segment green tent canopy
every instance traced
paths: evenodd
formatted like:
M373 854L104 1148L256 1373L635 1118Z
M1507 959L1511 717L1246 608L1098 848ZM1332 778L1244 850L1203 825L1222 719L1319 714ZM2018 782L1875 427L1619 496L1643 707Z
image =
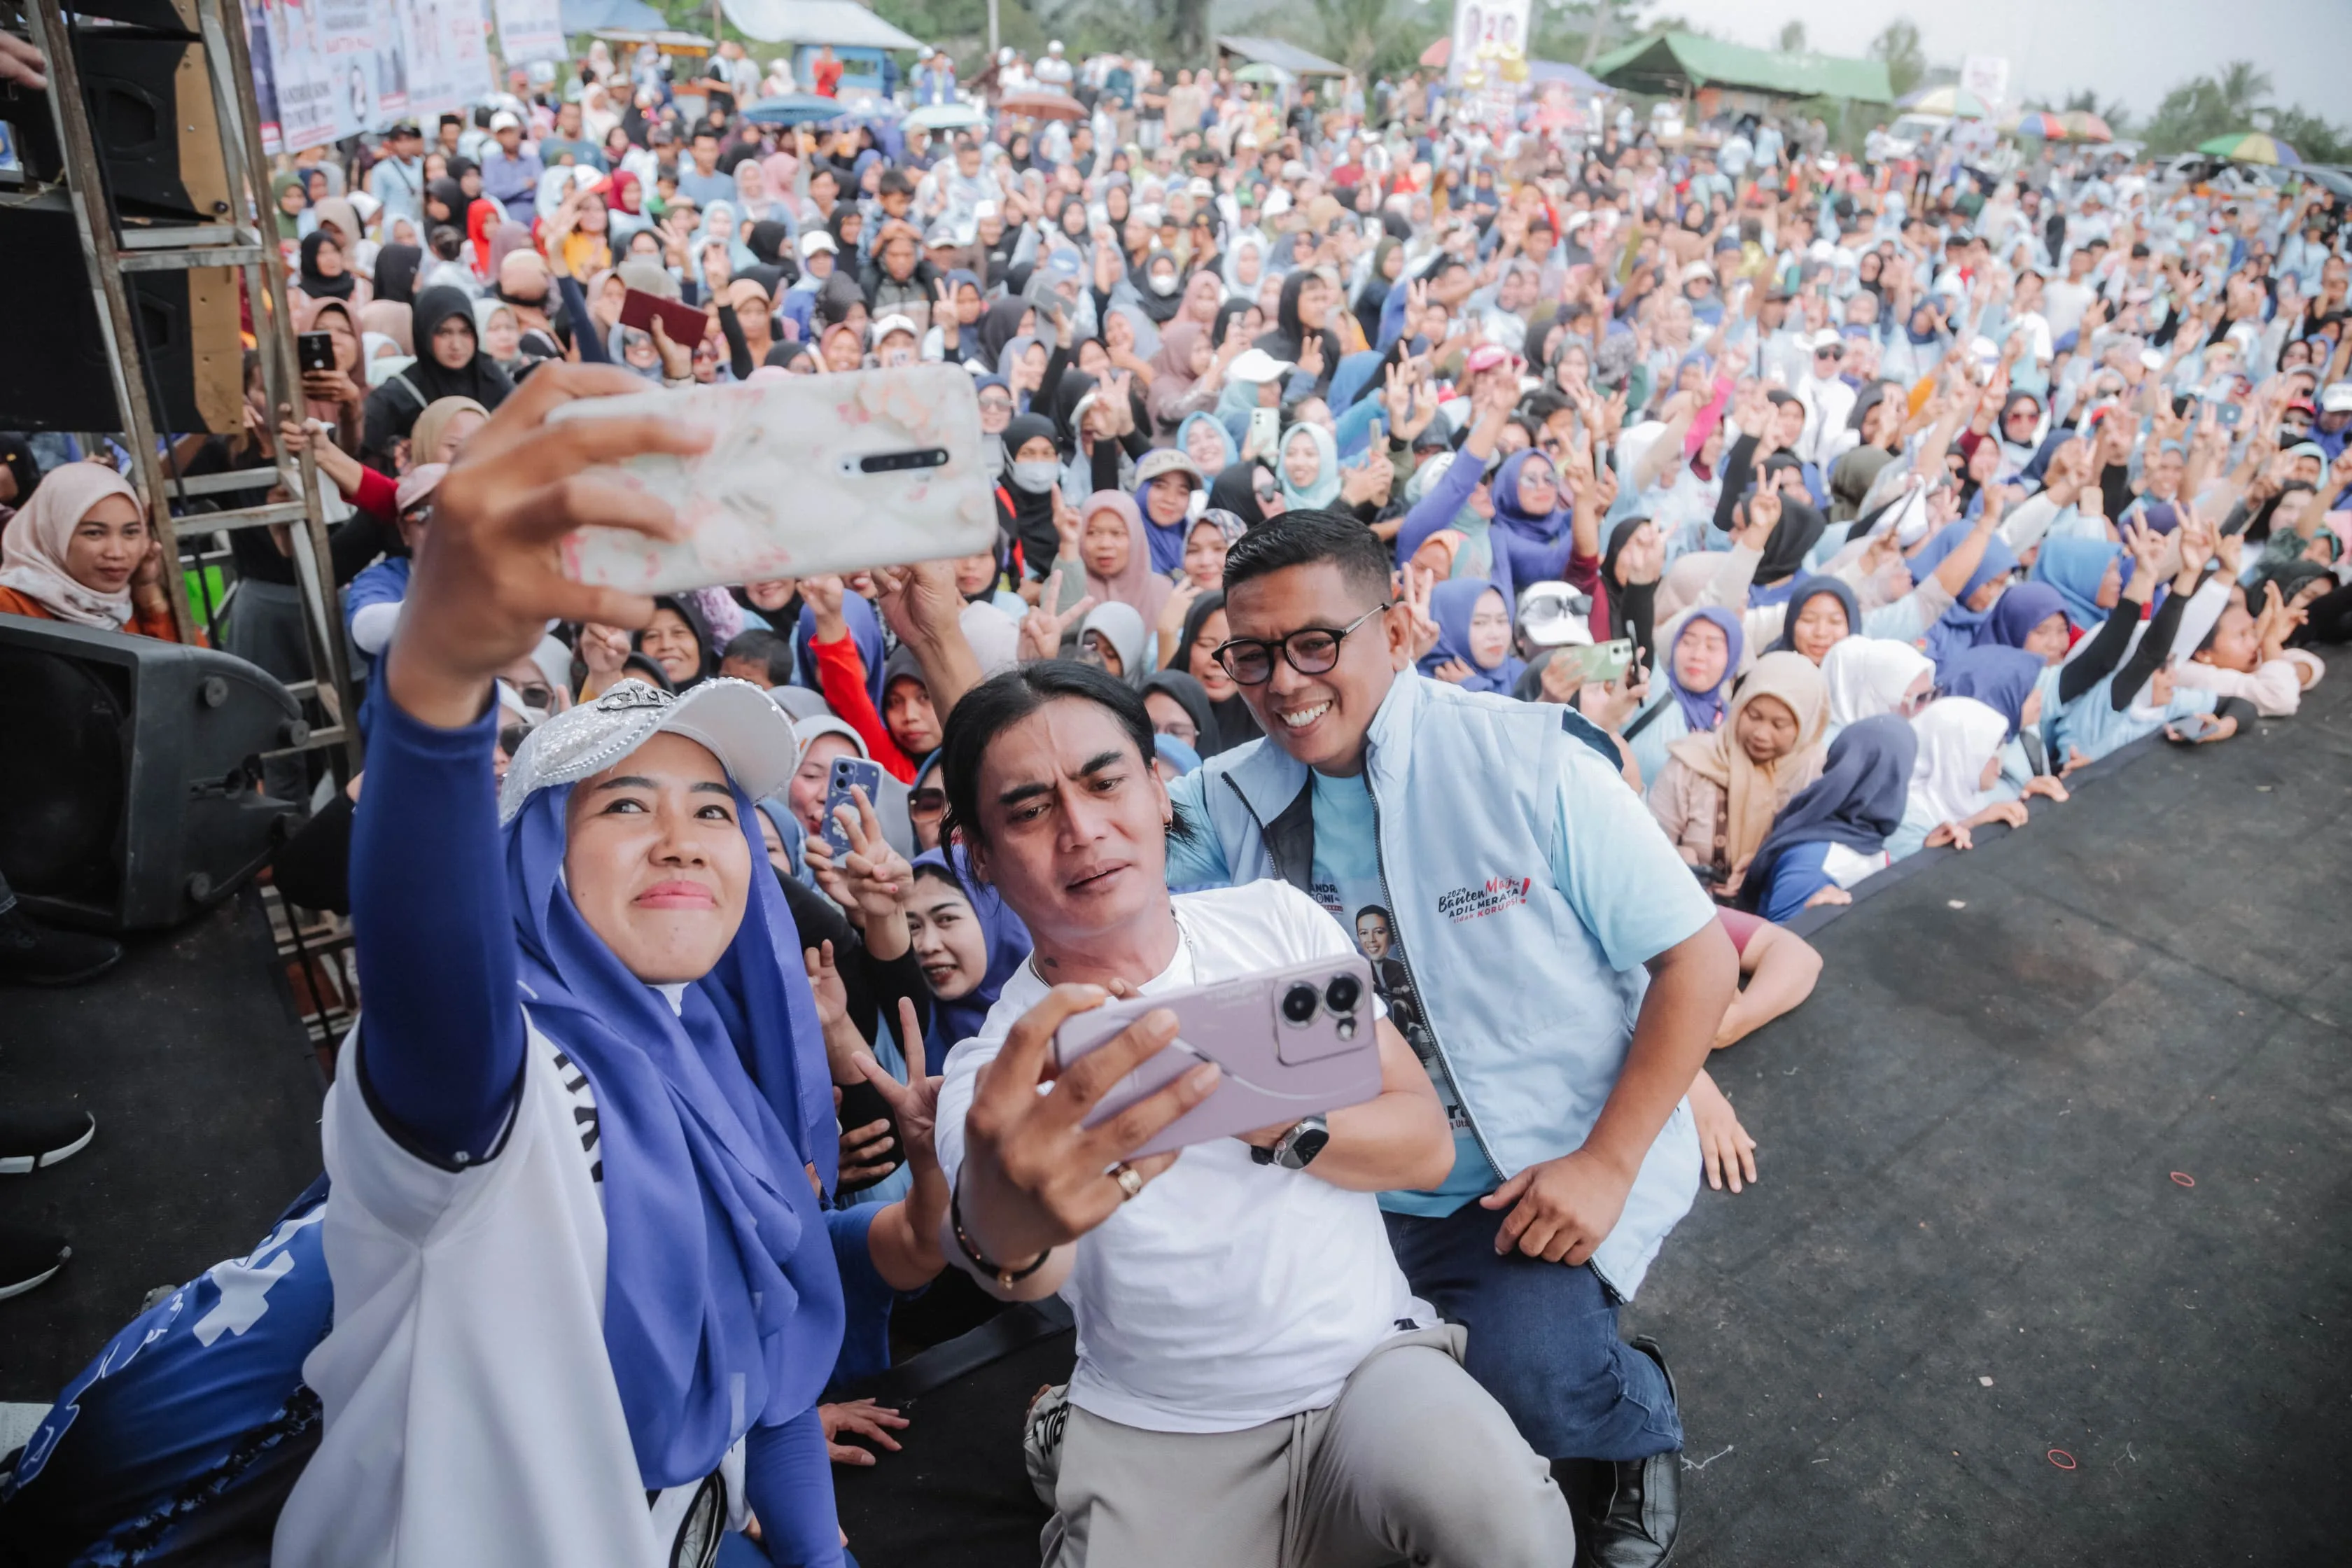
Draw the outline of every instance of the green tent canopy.
M1602 57L1591 67L1592 74L1609 86L1636 92L1670 96L1706 87L1725 87L1797 98L1823 97L1886 104L1895 99L1885 62L1755 49L1687 33L1667 32L1643 38Z

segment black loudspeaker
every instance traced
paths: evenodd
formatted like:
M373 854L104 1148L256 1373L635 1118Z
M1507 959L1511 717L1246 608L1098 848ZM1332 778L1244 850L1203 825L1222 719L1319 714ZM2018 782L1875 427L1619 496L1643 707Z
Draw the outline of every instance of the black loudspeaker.
M98 315L101 302L87 282L88 274L71 214L59 207L0 206L0 296L27 305L14 315L6 353L0 353L0 429L111 431L127 427L118 406ZM129 274L127 283L162 404L156 415L165 431L232 433L241 427L242 352L236 274L224 268Z
M112 29L77 28L73 39L90 111L93 140L105 163L116 209L124 218L143 216L215 222L228 219L230 208L219 125L202 44L176 38L142 37Z
M173 926L221 901L260 866L280 840L297 806L260 794L260 753L306 742L309 731L296 699L262 669L225 652L0 614L0 732L9 736L7 759L0 763L0 872L30 910L60 922L121 932Z

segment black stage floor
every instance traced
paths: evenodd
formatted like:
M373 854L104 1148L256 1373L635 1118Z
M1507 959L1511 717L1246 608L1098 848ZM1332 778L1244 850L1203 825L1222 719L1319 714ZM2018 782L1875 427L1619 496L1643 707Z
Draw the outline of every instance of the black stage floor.
M0 1102L12 1107L78 1107L96 1114L98 1135L87 1149L58 1166L27 1175L0 1177L0 1219L61 1231L73 1242L75 1257L51 1282L0 1304L0 1402L48 1402L159 1286L176 1286L219 1261L250 1252L280 1211L321 1169L317 1117L324 1084L282 982L273 975L273 943L256 896L248 889L203 919L174 931L134 938L121 966L90 986L54 991L0 986Z
M2352 937L2343 889L2352 882L2352 694L2342 668L2297 719L2221 746L2111 758L2065 805L2038 803L2029 829L1911 860L1811 935L1827 962L1812 1000L1713 1064L1760 1146L1761 1183L1742 1195L1706 1193L1669 1242L1626 1326L1661 1336L1676 1364L1689 1436L1680 1564L2296 1564L2342 1561L2352 1518L2343 1456L2352 1433ZM58 1171L0 1182L0 1215L48 1216L76 1231L84 1253L58 1282L0 1308L0 1400L45 1399L136 1305L139 1294L244 1248L316 1168L315 1083L254 929L226 916L136 953L114 985L138 987L135 1013L104 992L0 995L0 1093L80 1092L100 1113L100 1142ZM1068 1334L1050 1334L914 1397L905 1452L840 1478L844 1520L865 1568L1034 1563L1036 1521L1016 1448L1023 1403L1068 1367ZM909 1386L947 1346L891 1375Z
M2300 1564L2343 1561L2352 1522L2344 1455L2352 1432L2352 932L2344 889L2352 883L2352 695L2341 668L2300 717L2231 743L2182 752L2158 742L2102 763L2066 805L2038 802L2029 828L1907 860L1811 936L1826 963L1811 1000L1712 1064L1759 1145L1760 1184L1739 1195L1706 1192L1667 1245L1625 1327L1659 1335L1677 1368L1687 1429L1681 1568L1811 1564ZM1037 1520L1013 1447L1024 1400L1069 1364L1063 1334L915 1399L906 1451L843 1481L843 1518L866 1568L1034 1564Z

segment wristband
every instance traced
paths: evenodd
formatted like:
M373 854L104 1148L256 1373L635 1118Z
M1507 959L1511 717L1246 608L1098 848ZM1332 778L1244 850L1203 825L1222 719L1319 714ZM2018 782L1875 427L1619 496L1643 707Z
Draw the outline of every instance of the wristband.
M950 1218L952 1233L965 1257L975 1268L994 1279L1000 1289L1007 1289L1037 1272L1052 1255L1050 1247L1020 1269L1008 1269L987 1258L969 1237L960 1215L960 1179L951 1192Z

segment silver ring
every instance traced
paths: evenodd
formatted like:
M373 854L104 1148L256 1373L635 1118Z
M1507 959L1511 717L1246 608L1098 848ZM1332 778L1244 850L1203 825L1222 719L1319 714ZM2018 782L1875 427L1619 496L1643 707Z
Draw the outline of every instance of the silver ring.
M1108 1173L1120 1188L1124 1195L1123 1201L1134 1199L1144 1189L1145 1179L1126 1162L1122 1161L1114 1164Z

